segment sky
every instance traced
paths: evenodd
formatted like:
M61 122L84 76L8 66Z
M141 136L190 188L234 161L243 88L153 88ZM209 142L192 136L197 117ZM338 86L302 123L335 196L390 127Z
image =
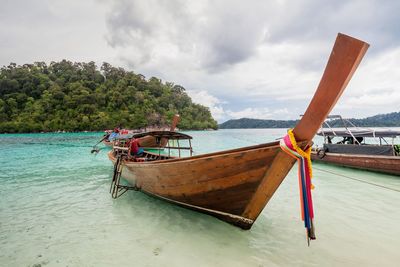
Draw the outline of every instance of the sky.
M208 0L187 1L179 0L41 0L0 0L0 67L13 62L20 65L37 61L51 62L64 59L80 62L95 61L99 66L104 62L142 74L149 78L154 76L183 86L194 102L207 106L216 120L221 123L229 119L247 118L270 119L297 119L305 110L318 85L338 32L346 34L369 43L370 47L342 97L332 112L348 118L362 118L373 115L400 111L400 22L399 18L400 0L388 1L356 0L352 1L304 0L291 1L281 0L260 1Z

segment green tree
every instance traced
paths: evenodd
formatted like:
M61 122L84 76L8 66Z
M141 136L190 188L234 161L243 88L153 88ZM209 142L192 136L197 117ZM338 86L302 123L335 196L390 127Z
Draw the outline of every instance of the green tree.
M30 132L64 130L71 131L110 129L117 125L132 128L139 128L154 125L164 126L170 122L174 114L180 113L182 120L178 127L182 129L194 129L217 128L217 124L207 108L193 103L183 87L170 82L164 82L155 76L147 80L143 75L115 67L108 63L103 63L99 70L94 62L74 62L63 60L59 62L52 62L48 65L43 62L37 62L20 66L13 63L0 69L0 132Z

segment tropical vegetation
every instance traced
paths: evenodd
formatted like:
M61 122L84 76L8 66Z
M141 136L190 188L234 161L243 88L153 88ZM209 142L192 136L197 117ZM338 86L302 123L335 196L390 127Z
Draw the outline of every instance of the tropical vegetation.
M178 127L182 129L217 129L217 123L212 117L209 109L201 105L193 103L183 87L170 82L162 82L160 78L152 77L147 79L142 75L104 63L99 69L94 62L85 63L81 62L75 63L65 60L48 64L41 62L36 62L32 64L17 65L12 63L0 69L0 132L42 132L63 130L68 131L94 131L112 128L118 125L127 128L139 128L151 125L168 125L174 114L178 113L182 116Z

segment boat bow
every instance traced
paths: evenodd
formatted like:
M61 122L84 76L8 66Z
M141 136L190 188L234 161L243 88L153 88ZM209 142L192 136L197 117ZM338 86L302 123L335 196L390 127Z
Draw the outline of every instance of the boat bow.
M122 176L135 188L152 195L177 204L209 214L247 230L250 228L296 161L280 149L279 141L265 144L199 155L185 158L165 159L151 157L140 159L128 159L123 161ZM308 145L342 93L360 62L368 47L367 43L339 33L320 83L314 96L304 115L293 131L298 146L303 149ZM118 160L111 150L109 157L114 163Z
M370 45L362 41L343 34L339 33L337 37L324 72L315 94L302 118L292 131L296 140L303 142L303 148L310 144L313 138L324 121L331 111L346 87ZM261 212L294 164L296 160L283 151L278 152L278 153L248 205L243 215L244 217L255 220Z

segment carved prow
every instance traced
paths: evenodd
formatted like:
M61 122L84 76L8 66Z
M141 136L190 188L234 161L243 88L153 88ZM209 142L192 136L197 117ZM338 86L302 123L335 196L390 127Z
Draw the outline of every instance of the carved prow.
M170 131L175 131L176 127L180 120L180 116L179 114L175 114L172 121L170 129Z
M315 94L302 118L293 130L296 140L311 141L322 124L331 111L342 94L366 52L369 46L367 43L343 34L339 33L319 85Z
M346 35L339 33L319 85L315 94L302 118L293 131L297 141L302 141L303 147L310 142L329 113L343 92L359 64L369 46L369 44ZM295 160L284 152L280 151L276 156L257 189L242 215L244 217L254 221L261 212L294 164Z

